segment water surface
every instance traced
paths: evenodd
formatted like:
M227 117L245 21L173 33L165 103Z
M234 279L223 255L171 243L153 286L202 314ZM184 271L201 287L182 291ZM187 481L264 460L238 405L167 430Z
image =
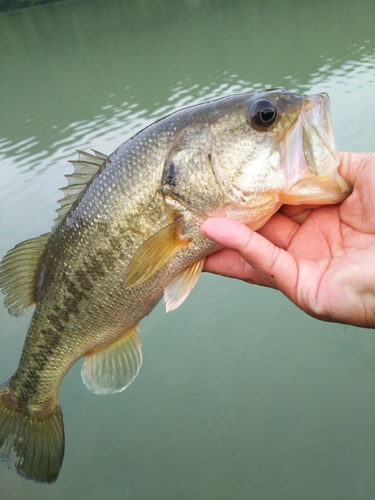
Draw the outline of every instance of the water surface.
M205 274L187 301L176 312L166 315L161 305L141 323L144 363L137 380L123 393L105 397L94 396L80 383L80 361L67 375L59 392L66 430L66 453L60 476L55 485L39 485L22 479L0 463L0 492L6 499L153 499L358 500L375 498L375 331L319 322L306 316L277 292ZM75 157L74 150L93 148L108 154L141 128L178 108L232 93L282 86L301 92L329 92L338 148L358 151L375 150L374 93L375 76L374 1L308 2L297 1L87 0L57 4L0 15L0 156L1 162L0 205L0 255L19 242L50 230L65 174L73 171L67 161ZM0 307L0 381L10 377L17 365L30 315L15 319Z

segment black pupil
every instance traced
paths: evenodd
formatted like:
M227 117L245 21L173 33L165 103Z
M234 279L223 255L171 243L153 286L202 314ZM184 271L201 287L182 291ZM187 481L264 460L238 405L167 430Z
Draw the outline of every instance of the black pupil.
M249 110L249 114L250 122L253 128L258 131L265 131L269 130L272 125L277 121L277 110L275 104L271 101L267 99L259 99L252 103Z
M275 114L275 112L272 108L268 107L266 108L260 112L260 116L261 120L265 123L271 122L274 118Z

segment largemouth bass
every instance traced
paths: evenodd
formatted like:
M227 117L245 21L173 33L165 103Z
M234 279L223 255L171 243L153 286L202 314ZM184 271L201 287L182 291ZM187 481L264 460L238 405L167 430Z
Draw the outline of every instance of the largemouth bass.
M167 312L176 309L186 298L198 280L206 256L219 249L217 244L203 237L199 231L202 221L213 216L224 216L240 220L256 231L284 204L331 204L341 202L351 190L338 173L327 95L301 95L280 89L226 97L178 111L149 126L123 144L109 156L80 152L68 181L52 232L19 244L5 256L0 266L0 284L10 313L18 317L36 304L17 371L0 389L0 457L25 478L51 483L58 477L64 454L64 434L62 417L57 394L60 383L71 366L84 356L81 374L85 385L94 393L105 394L122 391L134 380L142 363L141 344L137 331L140 320L150 313L164 294Z

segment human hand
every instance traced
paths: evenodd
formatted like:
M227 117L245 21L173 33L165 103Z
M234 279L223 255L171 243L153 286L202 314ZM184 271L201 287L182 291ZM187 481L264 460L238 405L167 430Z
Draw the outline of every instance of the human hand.
M340 322L363 327L375 327L375 153L340 153L339 173L353 188L353 192L342 204L310 209L294 206L284 206L256 233L237 221L224 218L207 219L200 228L204 236L221 244L224 248L206 259L204 270L253 283L278 289L307 314L322 320Z

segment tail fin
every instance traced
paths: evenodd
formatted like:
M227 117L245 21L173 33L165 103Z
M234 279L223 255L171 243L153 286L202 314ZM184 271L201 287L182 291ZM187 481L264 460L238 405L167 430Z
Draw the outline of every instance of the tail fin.
M64 454L64 432L62 414L59 404L47 418L39 418L7 405L5 395L8 391L7 384L0 387L0 460L6 460L9 468L15 467L19 475L38 482L47 483L53 483L58 477Z

